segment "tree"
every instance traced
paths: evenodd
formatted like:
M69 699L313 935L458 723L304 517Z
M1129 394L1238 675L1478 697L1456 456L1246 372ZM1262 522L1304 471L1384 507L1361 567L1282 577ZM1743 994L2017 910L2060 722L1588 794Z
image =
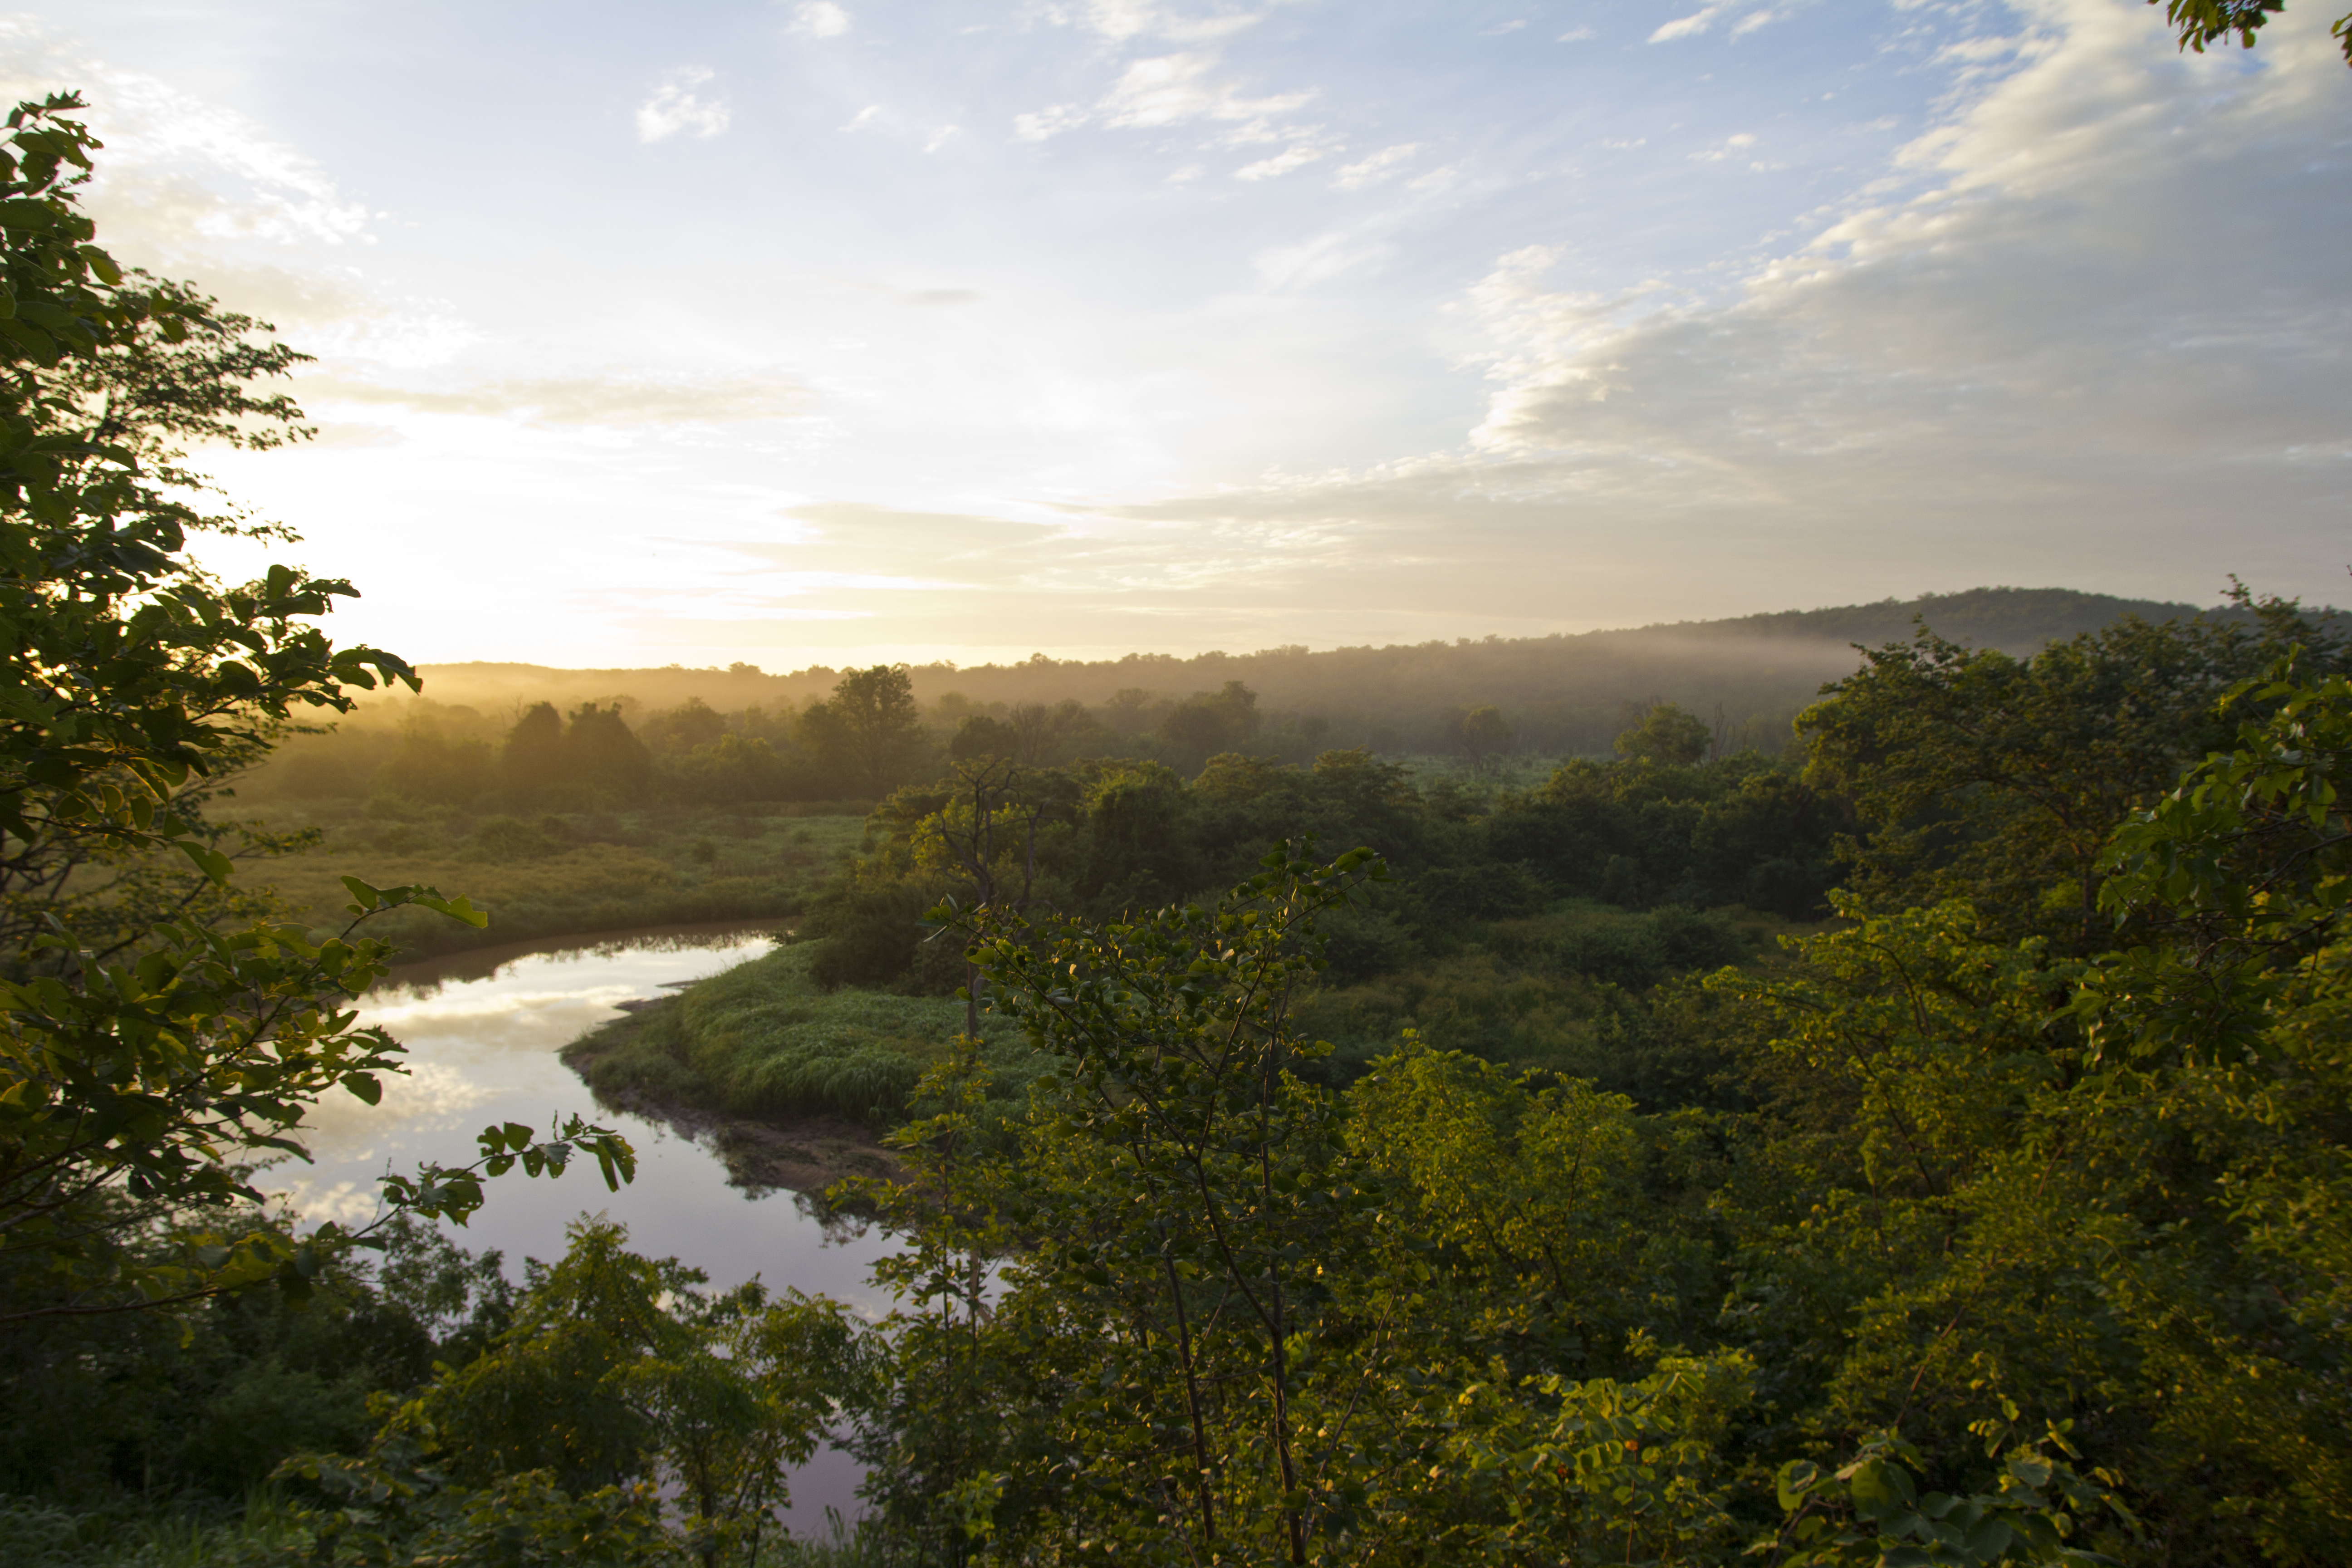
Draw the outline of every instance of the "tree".
M1496 764L1515 736L1512 729L1498 709L1491 705L1481 705L1455 717L1448 726L1454 744L1470 759L1474 773L1483 774Z
M850 672L838 681L830 700L812 707L801 719L801 740L822 760L877 800L887 794L922 753L927 742L906 666L879 666Z
M1667 764L1690 765L1705 760L1713 745L1714 734L1705 721L1673 703L1653 703L1637 723L1618 734L1613 744L1618 755Z
M814 1454L839 1399L858 1378L862 1357L855 1321L835 1302L792 1294L775 1299L756 1280L725 1292L705 1292L700 1271L629 1252L625 1230L605 1220L574 1223L564 1256L551 1266L534 1263L510 1324L470 1363L444 1368L415 1397L394 1406L363 1455L299 1454L278 1471L326 1504L303 1510L319 1539L310 1562L549 1562L585 1538L595 1544L578 1558L591 1563L755 1563L774 1510L789 1501L786 1472ZM656 1484L674 1487L675 1529L653 1504ZM501 1535L512 1545L500 1558L475 1554Z
M1294 1032L1290 1001L1323 962L1316 921L1378 868L1363 850L1326 867L1283 850L1225 898L1109 922L987 921L975 934L992 999L1052 1064L1010 1129L986 1124L986 1070L958 1051L929 1080L934 1113L898 1132L912 1180L873 1194L910 1243L877 1271L902 1303L887 1326L887 1374L858 1416L884 1542L927 1562L1319 1563L1720 1563L1733 1560L1741 1521L1771 1513L1738 1474L1790 1443L1777 1410L1750 1412L1765 1369L1737 1345L1690 1354L1661 1344L1721 1333L1715 1275L1693 1263L1714 1221L1677 1186L1676 1169L1708 1161L1727 1128L1702 1116L1642 1117L1623 1098L1405 1042L1343 1094L1292 1071L1328 1051ZM1787 1563L1869 1563L1863 1531L1935 1543L1952 1507L1975 1558L2078 1563L2063 1539L2105 1500L2061 1459L2018 1443L1993 1484L1955 1502L1906 1490L1921 1452L1878 1433L1832 1479L1800 1466L1783 1471L1784 1530L1754 1546ZM1932 1457L1972 1480L1982 1438L2015 1442L2005 1428Z
M1018 760L1022 740L1010 724L991 715L977 712L963 719L952 737L950 749L950 760L956 763L978 762L992 758Z
M959 907L966 918L982 921L1019 920L1031 904L1036 882L1038 829L1051 816L1067 818L1076 804L1076 792L1066 776L1030 768L999 756L955 763L947 799L909 828L917 864L943 869L961 879L969 892ZM969 952L965 956L966 1037L978 1038L979 971Z
M565 781L562 716L552 703L541 701L524 711L509 733L499 759L501 785L520 798L533 799Z
M1039 703L1014 705L1005 726L1014 742L1013 759L1029 767L1043 767L1070 761L1076 751L1090 742L1108 741L1109 735L1078 701L1066 700L1051 707Z
M321 943L299 925L201 901L97 921L59 893L78 859L183 858L216 889L228 889L234 868L190 810L191 791L252 756L299 714L349 711L355 691L416 678L397 657L369 647L334 648L315 623L351 585L278 564L254 584L223 589L184 553L188 530L216 525L181 494L175 443L255 416L293 432L290 402L249 398L228 384L288 362L238 347L245 329L191 289L129 280L96 244L77 196L96 147L67 95L16 109L0 160L0 270L15 305L0 328L0 1320L142 1310L273 1278L298 1295L343 1234L331 1226L303 1243L257 1221L247 1162L293 1148L288 1135L316 1100L340 1088L373 1103L383 1071L399 1071L398 1046L380 1030L358 1028L344 1003L384 973L391 950L357 929L389 910L415 903L478 925L485 917L428 888L377 889L350 878L352 925ZM387 1180L391 1207L461 1218L481 1201L479 1176L520 1163L543 1173L589 1147L615 1182L632 1160L625 1142L576 1121L545 1143L521 1126L489 1130L475 1164Z
M1010 911L992 911L971 931L996 1006L1020 1016L1034 1044L1063 1061L1066 1082L1019 1169L999 1172L1013 1189L987 1195L1039 1238L1021 1266L1033 1289L1003 1299L996 1313L1014 1336L1039 1349L1090 1319L1134 1324L1135 1333L1075 1342L1105 1366L1043 1417L1054 1426L1035 1469L995 1483L1031 1509L1072 1510L1129 1543L1193 1542L1202 1561L1228 1550L1300 1563L1335 1501L1318 1451L1362 1442L1372 1425L1352 1429L1326 1397L1300 1409L1301 1367L1321 1345L1302 1301L1317 1296L1311 1258L1336 1212L1322 1200L1340 1143L1336 1105L1298 1087L1286 1069L1298 1047L1280 1024L1291 986L1317 964L1311 917L1376 867L1361 850L1325 868L1276 853L1264 873L1214 910L1173 910L1098 929L1060 920L1026 931ZM918 1300L950 1299L966 1286L954 1269L933 1271ZM1052 1452L1075 1440L1083 1468L1075 1472ZM1149 1382L1151 1414L1136 1410L1136 1379ZM940 1194L958 1207L983 1195L971 1188ZM930 1455L892 1455L919 1475ZM1140 1415L1153 1432L1118 1434Z
M1228 680L1217 693L1198 693L1171 710L1158 726L1157 736L1169 750L1171 761L1183 771L1197 772L1211 755L1241 748L1256 736L1261 723L1255 693L1240 680Z
M1823 689L1825 698L1796 721L1808 746L1807 783L1852 799L1862 832L1839 840L1853 889L1873 910L1888 912L1961 896L2014 936L2041 932L2081 953L2109 943L2097 906L2099 867L2115 824L2169 791L2186 764L2228 744L2234 726L2214 706L2227 691L2298 646L2313 672L2340 670L2352 659L2352 647L2287 602L2237 592L2243 616L2154 624L2131 616L2021 658L1959 646L1922 626L1912 640L1865 651L1863 669Z
M2176 30L2181 49L2202 53L2209 46L2235 35L2242 47L2252 48L2257 32L2284 6L2284 0L2147 0L2149 5L2165 4L2168 24ZM2352 13L2336 21L2330 34L2340 42L2348 66L2352 64Z
M669 786L691 800L713 805L775 798L782 787L782 763L765 739L728 732L685 753L673 753L662 759Z
M640 727L639 735L650 750L660 755L687 752L705 745L713 744L730 731L725 716L709 707L699 696L694 696L677 708L653 716Z
M569 780L585 789L625 801L641 799L651 786L654 766L650 752L625 722L617 702L609 707L590 701L572 712L563 737L562 754Z

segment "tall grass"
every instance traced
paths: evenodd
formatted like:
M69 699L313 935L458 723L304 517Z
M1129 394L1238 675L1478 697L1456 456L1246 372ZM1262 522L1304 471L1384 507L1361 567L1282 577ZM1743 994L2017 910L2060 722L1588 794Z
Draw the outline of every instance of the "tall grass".
M0 1565L10 1568L256 1568L295 1562L306 1554L308 1532L289 1519L274 1491L265 1487L250 1495L244 1508L224 1518L216 1506L199 1512L146 1511L129 1505L84 1513L21 1498L0 1496Z
M404 910L371 922L370 930L417 958L494 944L656 924L785 919L797 912L863 837L861 818L747 816L697 810L541 816L530 822L438 809L379 818L348 803L271 802L272 826L288 828L332 808L341 814L325 822L326 844L305 856L256 865L246 880L270 885L318 928L336 928L347 893L337 879L346 872L382 886L425 882L489 910L490 925L480 931L424 910Z
M780 1535L763 1540L758 1560L759 1568L892 1568L913 1562L908 1553L890 1549L878 1531L867 1524L846 1524L836 1510L827 1508L825 1531L808 1535Z
M963 1028L963 1005L954 1000L844 988L827 993L810 974L818 944L801 942L738 966L700 983L678 997L593 1031L565 1052L599 1092L613 1099L637 1096L666 1105L691 1105L767 1120L832 1114L880 1124L903 1115L917 1082ZM1008 1022L983 1015L981 1032L1003 1096L1015 1093L1034 1069Z

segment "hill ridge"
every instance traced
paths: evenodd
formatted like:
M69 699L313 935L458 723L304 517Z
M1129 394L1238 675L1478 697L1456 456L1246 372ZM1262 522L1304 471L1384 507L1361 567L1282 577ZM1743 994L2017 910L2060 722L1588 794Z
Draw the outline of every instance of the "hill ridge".
M1916 617L1952 640L2019 655L2134 615L2156 620L2248 612L2057 588L1984 587L1875 602L1517 638L1493 637L1312 649L1297 645L1242 654L1215 650L1190 656L1133 652L1116 659L1032 659L961 667L945 662L908 667L918 698L928 706L973 709L1070 700L1100 705L1125 689L1176 700L1238 679L1255 690L1266 713L1316 716L1334 745L1370 744L1381 750L1443 750L1446 721L1458 710L1488 702L1503 709L1528 748L1551 754L1604 750L1629 709L1654 700L1675 701L1720 723L1731 738L1777 750L1794 714L1858 662L1853 646L1909 639ZM772 675L753 666L565 668L506 660L422 665L431 700L501 713L538 700L565 705L625 698L633 709L666 710L697 698L723 711L799 707L827 695L842 671L824 664Z

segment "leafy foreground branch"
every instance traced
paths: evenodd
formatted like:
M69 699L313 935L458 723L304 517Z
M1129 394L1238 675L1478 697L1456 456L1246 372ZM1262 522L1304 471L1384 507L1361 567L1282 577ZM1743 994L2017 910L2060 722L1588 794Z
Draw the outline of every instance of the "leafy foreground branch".
M202 479L180 467L182 443L205 437L264 447L307 436L289 398L247 396L246 385L299 357L252 340L268 331L183 287L126 274L100 249L78 198L99 146L62 95L13 112L0 163L0 1322L163 1309L273 1279L298 1297L352 1236L331 1225L300 1240L258 1219L247 1166L301 1150L292 1135L310 1105L338 1089L374 1104L383 1071L399 1071L399 1046L380 1029L360 1028L347 1003L383 974L392 949L360 933L366 923L412 905L480 927L484 914L426 886L378 889L348 878L350 924L322 942L233 886L234 864L204 809L217 784L305 715L348 712L358 692L417 679L404 660L372 647L335 647L316 624L352 586L278 564L244 587L222 587L188 557L191 531L274 531L197 510ZM616 1185L633 1157L617 1135L575 1120L541 1140L520 1126L486 1131L476 1163L387 1181L385 1211L462 1220L482 1201L480 1179L517 1164L551 1174L585 1151Z

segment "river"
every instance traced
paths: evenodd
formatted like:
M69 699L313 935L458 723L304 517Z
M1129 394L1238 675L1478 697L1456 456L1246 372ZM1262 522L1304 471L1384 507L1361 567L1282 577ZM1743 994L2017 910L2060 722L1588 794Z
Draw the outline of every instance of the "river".
M636 1180L610 1194L589 1160L556 1180L527 1179L519 1170L488 1184L488 1203L455 1238L467 1247L501 1249L514 1276L525 1256L553 1259L564 1248L564 1226L582 1214L601 1212L627 1226L635 1251L679 1258L724 1289L758 1275L769 1287L827 1294L874 1315L889 1305L866 1277L888 1244L877 1231L821 1223L791 1192L750 1193L728 1184L725 1168L712 1152L658 1121L603 1109L556 1053L586 1030L620 1014L620 1002L654 997L771 950L765 928L720 925L649 928L482 951L403 966L358 1002L362 1024L382 1026L407 1047L408 1075L385 1079L382 1104L372 1108L345 1095L331 1096L305 1121L302 1135L312 1163L278 1165L259 1184L283 1192L304 1218L362 1223L375 1212L373 1176L430 1159L455 1165L476 1158L474 1134L488 1122L520 1121L541 1130L572 1111L621 1130L638 1152ZM857 1469L845 1455L829 1451L794 1477L790 1522L803 1531L821 1524L824 1507L853 1512Z

